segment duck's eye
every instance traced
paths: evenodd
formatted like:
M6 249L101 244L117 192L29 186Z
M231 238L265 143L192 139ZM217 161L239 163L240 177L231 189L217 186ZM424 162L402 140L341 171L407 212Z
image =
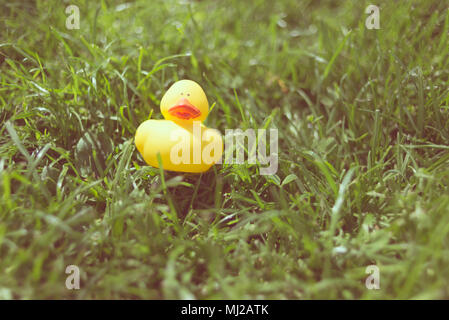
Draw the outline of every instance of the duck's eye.
M190 96L189 92L188 94L187 92L187 96Z
M180 94L183 95L183 93Z

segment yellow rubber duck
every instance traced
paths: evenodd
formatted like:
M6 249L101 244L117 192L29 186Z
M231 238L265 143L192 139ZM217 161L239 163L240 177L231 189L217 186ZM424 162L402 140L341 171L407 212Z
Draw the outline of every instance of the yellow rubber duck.
M222 136L218 130L208 128L202 124L209 112L209 105L206 95L200 85L191 80L181 80L174 83L165 94L161 100L160 109L165 120L145 120L138 128L135 135L135 143L138 150L142 155L146 163L154 167L159 167L157 154L160 153L163 169L172 171L198 173L207 171L211 166L221 159L223 148Z

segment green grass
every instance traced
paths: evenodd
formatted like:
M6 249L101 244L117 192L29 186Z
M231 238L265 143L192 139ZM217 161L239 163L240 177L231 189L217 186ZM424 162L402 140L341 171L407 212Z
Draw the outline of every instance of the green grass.
M346 299L449 298L449 85L449 12L443 1L259 1L135 1L124 4L114 1L0 1L0 42L0 299L89 299L112 298L173 299ZM161 118L159 102L171 82L185 77L201 83L214 107L205 124L217 129L279 128L279 170L275 176L261 176L257 165L218 165L203 175L175 174L146 166L133 144L136 127L148 117ZM65 29L65 6L76 3L81 10L80 30ZM380 30L366 30L364 9L370 4L380 5ZM81 290L67 290L65 268L73 263L81 268ZM373 263L380 267L380 290L365 289L365 268Z

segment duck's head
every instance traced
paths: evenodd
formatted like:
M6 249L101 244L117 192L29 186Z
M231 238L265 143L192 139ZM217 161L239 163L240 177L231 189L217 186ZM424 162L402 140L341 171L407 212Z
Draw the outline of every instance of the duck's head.
M165 119L174 121L180 123L187 123L195 121L204 121L208 115L209 107L208 101L206 95L200 85L191 80L181 80L174 83L168 90L162 98L160 106L161 112Z

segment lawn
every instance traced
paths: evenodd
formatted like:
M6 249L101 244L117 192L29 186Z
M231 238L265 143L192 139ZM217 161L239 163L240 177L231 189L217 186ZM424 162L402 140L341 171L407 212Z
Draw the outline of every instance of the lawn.
M314 1L310 0L250 1L92 1L0 1L0 299L449 299L449 10L444 1ZM187 78L202 85L213 108L205 123L224 134L226 129L278 129L279 167L275 175L262 175L258 164L217 164L204 174L181 174L148 167L134 145L135 129L148 118L163 119L158 106L163 95L174 81ZM380 7L380 29L367 29L365 8L372 3ZM66 289L66 268L71 264L80 267L80 290ZM80 29L66 28L66 6L77 5L80 11ZM378 266L381 289L369 290L365 285L368 265Z

